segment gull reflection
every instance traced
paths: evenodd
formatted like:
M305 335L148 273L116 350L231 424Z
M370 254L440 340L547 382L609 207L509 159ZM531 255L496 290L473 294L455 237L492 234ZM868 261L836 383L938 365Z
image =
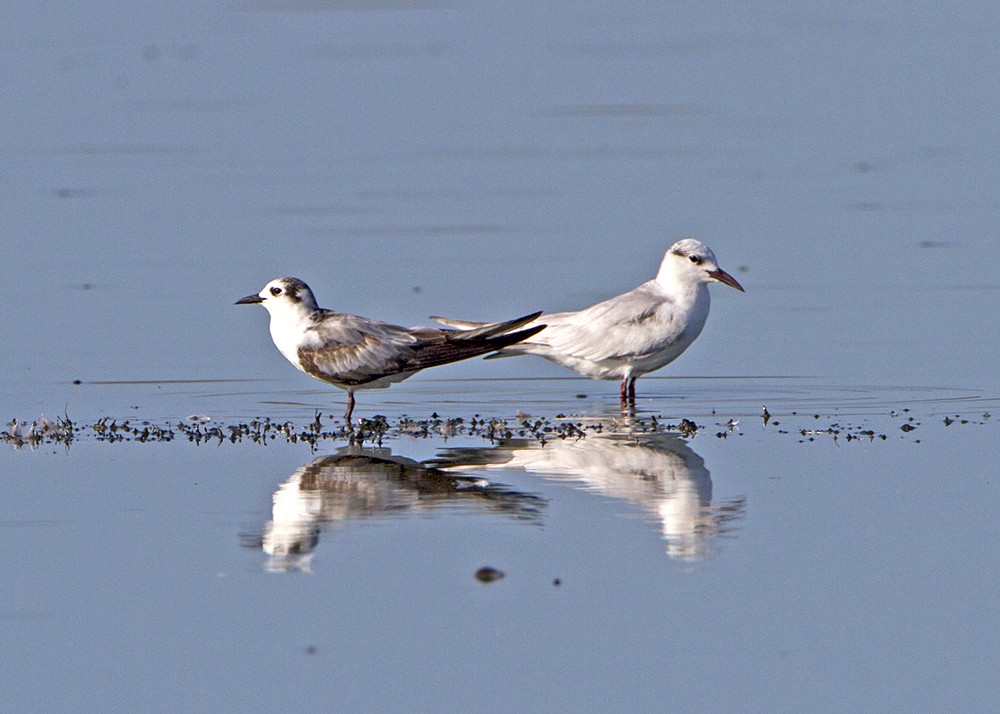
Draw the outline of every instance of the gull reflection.
M311 561L323 530L370 518L389 517L406 512L435 509L445 504L461 503L468 507L533 523L540 523L544 499L530 494L518 492L480 477L459 475L424 466L415 461L394 455L386 448L343 447L336 454L319 457L297 469L274 493L272 519L266 523L261 535L246 538L246 546L261 549L269 556L265 568L275 572L297 571L311 572Z
M444 450L434 464L440 468L483 468L520 469L541 474L551 479L576 483L587 490L633 503L658 523L668 556L679 561L698 561L714 554L716 539L734 530L734 522L744 516L745 499L739 498L713 504L711 475L702 458L683 439L673 433L589 434L584 438L549 441L543 444L533 440L509 440L494 448L456 448Z

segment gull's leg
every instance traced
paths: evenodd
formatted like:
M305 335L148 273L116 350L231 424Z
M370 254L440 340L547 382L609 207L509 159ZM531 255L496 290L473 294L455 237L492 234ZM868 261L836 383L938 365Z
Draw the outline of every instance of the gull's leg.
M347 408L345 416L346 423L349 430L353 428L351 420L352 415L355 404L355 399L354 395L352 391L348 391L348 395Z
M620 386L620 409L623 417L634 416L634 409L635 405L634 398L634 386L632 388L633 390L630 394L630 384L634 385L634 379L630 382L629 376L624 376L621 381Z

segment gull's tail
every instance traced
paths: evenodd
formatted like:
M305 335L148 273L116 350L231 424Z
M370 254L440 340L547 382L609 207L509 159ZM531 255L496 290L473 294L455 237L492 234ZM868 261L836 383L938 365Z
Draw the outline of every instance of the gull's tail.
M494 323L469 321L437 316L430 316L430 319L448 327L468 330L469 329L479 328L491 325ZM535 317L541 314L536 312Z

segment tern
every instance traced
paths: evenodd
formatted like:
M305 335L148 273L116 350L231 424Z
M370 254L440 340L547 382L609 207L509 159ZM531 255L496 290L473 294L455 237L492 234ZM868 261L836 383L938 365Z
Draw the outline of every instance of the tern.
M347 391L348 399L345 418L349 427L355 402L354 392L361 389L383 388L407 378L424 368L446 364L497 351L534 335L544 329L544 324L518 330L536 320L540 312L500 323L485 323L469 329L409 328L318 307L311 289L300 279L287 277L271 280L259 292L240 299L235 304L260 304L270 312L270 336L280 352L298 369L311 376Z
M610 380L619 378L622 404L635 401L635 382L638 377L664 367L682 354L700 334L708 317L710 307L709 282L719 282L745 292L737 280L719 267L715 254L710 248L698 240L687 238L674 243L666 252L656 277L630 291L575 312L546 313L525 326L530 329L543 321L547 326L532 338L506 348L489 358L527 354L538 355L591 378ZM468 329L481 328L485 323L434 316L430 318L448 327Z

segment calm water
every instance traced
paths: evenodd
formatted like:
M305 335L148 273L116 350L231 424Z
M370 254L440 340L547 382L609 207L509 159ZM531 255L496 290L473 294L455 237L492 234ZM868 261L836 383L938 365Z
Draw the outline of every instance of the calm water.
M231 304L279 274L307 279L323 305L410 325L437 314L486 319L583 306L651 278L667 245L687 234L706 240L748 293L717 287L706 332L660 379L640 379L640 415L704 425L695 439L634 433L634 424L613 421L616 385L575 379L555 366L531 359L455 364L359 399L358 414L571 417L618 433L547 444L393 436L377 452L299 445L104 444L87 437L68 448L0 449L0 525L7 543L0 593L4 699L13 710L260 710L300 706L350 710L516 709L991 710L1000 667L995 466L1000 387L994 364L1000 282L997 122L1000 13L995 4L851 3L816 10L789 3L640 3L274 2L194 3L6 4L0 14L0 54L6 80L0 112L0 271L8 292L0 339L2 420L67 414L83 425L105 416L166 422L201 413L222 424L264 415L307 422L317 409L340 413L343 398L293 371L268 341L265 312ZM507 573L487 586L472 577L484 565ZM762 425L762 404L780 424Z

